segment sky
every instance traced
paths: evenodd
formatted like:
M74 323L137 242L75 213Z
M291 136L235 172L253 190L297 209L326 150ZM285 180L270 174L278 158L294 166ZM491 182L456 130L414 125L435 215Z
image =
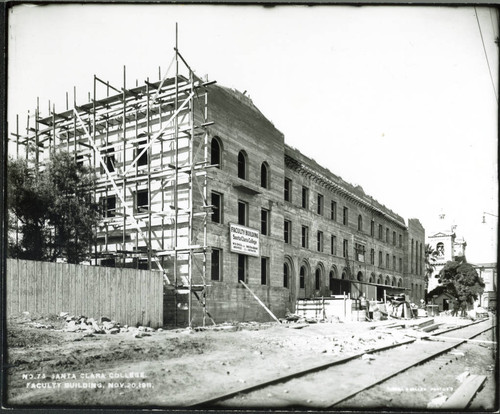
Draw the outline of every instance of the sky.
M498 125L498 19L497 10L482 7L406 6L277 6L273 7L213 5L18 5L10 10L8 48L8 118L10 131L15 133L15 118L19 115L20 130L25 128L28 109L33 115L38 97L42 116L48 114L49 101L59 111L66 109L66 91L72 104L76 87L76 104L86 103L93 86L93 74L119 88L123 87L123 69L125 65L127 88L163 76L173 57L177 22L179 50L197 74L247 93L256 105L284 135L286 142L352 184L361 185L365 192L405 218L419 218L428 235L456 224L456 233L467 241L467 257L470 262L496 262L496 233L498 225L497 141Z

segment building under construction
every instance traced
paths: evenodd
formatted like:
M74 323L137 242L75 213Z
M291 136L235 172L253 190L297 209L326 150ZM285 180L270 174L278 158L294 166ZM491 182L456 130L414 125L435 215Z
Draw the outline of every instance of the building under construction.
M258 110L246 95L196 76L177 49L172 63L175 73L168 72L162 79L132 88L117 87L94 76L94 93L88 103L57 113L53 109L45 117L36 110L34 125L27 125L27 134L13 133L17 145L34 146L37 163L55 151L65 150L74 154L77 161L90 166L94 175L93 195L102 207L102 219L96 230L96 243L93 247L93 264L104 266L122 266L161 271L164 275L164 323L180 325L205 323L207 318L220 322L228 320L267 320L268 315L245 288L245 283L277 317L294 310L297 299L364 294L370 298L380 298L383 292L406 292L414 302L424 297L424 230L416 218L408 222L363 192L361 187L354 187L285 143L283 134Z

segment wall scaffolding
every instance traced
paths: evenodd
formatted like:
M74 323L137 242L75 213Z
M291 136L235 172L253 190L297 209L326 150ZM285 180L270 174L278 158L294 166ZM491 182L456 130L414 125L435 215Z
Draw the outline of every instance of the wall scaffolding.
M90 167L94 178L93 197L101 206L103 218L95 229L96 241L92 249L92 264L157 270L163 272L166 291L174 291L175 309L188 309L188 326L192 325L193 295L199 302L203 311L203 325L210 316L206 309L207 275L207 255L210 251L207 241L207 219L212 210L207 197L207 171L210 167L208 147L209 141L208 96L211 82L198 78L180 53L176 44L174 56L166 73L157 81L146 80L142 86L127 88L125 66L123 70L123 88L118 88L94 75L93 94L84 105L77 105L75 98L71 109L66 94L66 110L58 113L49 101L48 116L41 116L38 99L34 117L28 113L25 136L19 133L19 117L16 118L16 132L11 134L11 139L16 145L16 156L20 157L19 148L24 145L26 157L33 152L36 168L43 168L43 163L56 151L65 151L74 154L75 160ZM188 300L178 302L178 298L187 296ZM98 91L106 96L98 98Z

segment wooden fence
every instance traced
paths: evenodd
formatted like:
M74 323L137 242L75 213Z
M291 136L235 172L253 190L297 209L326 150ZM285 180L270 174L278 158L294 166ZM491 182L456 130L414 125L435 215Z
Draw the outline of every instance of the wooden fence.
M137 324L154 327L163 326L163 278L161 273L152 271L44 262L11 259L7 259L7 314L12 315L26 311L31 313L56 314L67 311L72 315L97 318L105 316L122 324L133 326Z

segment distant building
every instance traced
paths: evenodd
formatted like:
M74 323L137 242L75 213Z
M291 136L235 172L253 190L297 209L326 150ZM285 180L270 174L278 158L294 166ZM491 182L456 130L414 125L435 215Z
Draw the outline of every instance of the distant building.
M441 231L427 237L427 242L435 252L435 255L433 256L435 265L433 273L429 276L428 287L427 291L430 292L439 285L438 279L440 272L448 261L452 261L459 257L465 257L465 252L467 244L463 238L457 238L456 234L452 231Z
M477 302L478 305L486 309L496 309L497 303L497 263L478 263L472 264L482 278L485 284L484 292L479 298Z

